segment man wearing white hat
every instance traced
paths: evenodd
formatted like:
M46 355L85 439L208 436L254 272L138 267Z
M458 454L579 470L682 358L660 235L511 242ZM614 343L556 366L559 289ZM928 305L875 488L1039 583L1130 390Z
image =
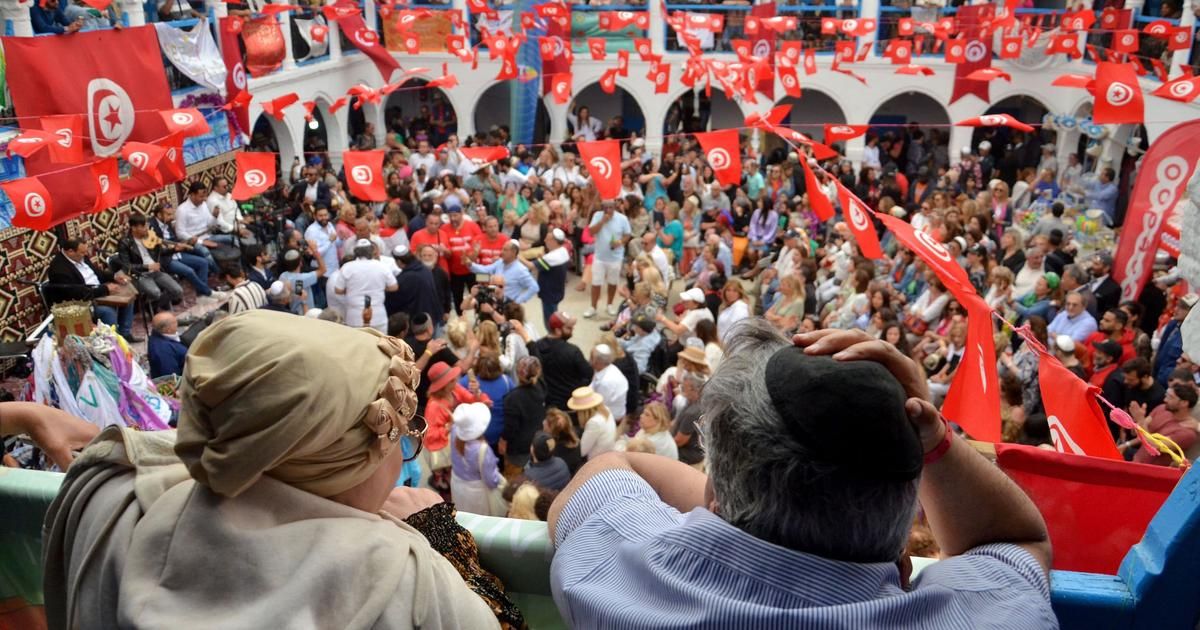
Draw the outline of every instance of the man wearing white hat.
M472 263L469 268L472 273L503 277L504 297L522 305L536 295L538 291L538 284L529 270L519 259L520 243L512 239L502 250L500 260L496 261L490 265L481 265L477 263Z
M346 307L345 319L348 326L355 327L369 326L386 333L387 313L384 304L385 292L396 291L398 287L395 275L379 260L374 259L374 245L368 239L359 239L356 243L354 250L355 259L342 266L339 274L333 284L335 295L344 296Z
M565 233L559 228L555 228L549 232L544 240L546 251L542 256L531 262L525 263L532 269L536 270L539 289L538 294L541 300L544 323L548 326L550 316L556 312L559 304L564 299L567 279L567 268L570 256L563 244L566 239Z

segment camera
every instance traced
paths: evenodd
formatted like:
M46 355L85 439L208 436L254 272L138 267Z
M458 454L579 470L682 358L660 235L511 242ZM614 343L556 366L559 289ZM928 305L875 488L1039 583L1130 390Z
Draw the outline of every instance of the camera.
M501 310L506 303L506 299L501 288L490 284L478 284L475 295L476 308L482 311L485 305L494 311Z

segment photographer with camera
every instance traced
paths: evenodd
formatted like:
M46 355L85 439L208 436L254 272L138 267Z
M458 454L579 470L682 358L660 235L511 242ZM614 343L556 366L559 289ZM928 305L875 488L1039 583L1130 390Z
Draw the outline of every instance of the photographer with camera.
M490 276L500 276L503 280L503 296L508 299L519 304L523 304L538 294L539 286L529 270L518 260L520 244L514 240L505 245L501 252L501 259L489 265L471 264L470 271L476 274L486 274ZM476 303L480 297L474 292Z

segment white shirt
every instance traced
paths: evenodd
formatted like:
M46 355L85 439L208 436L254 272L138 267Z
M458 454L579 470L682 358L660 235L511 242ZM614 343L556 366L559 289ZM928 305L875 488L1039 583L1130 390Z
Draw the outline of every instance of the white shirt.
M182 241L186 241L195 238L202 240L207 237L214 222L211 210L204 201L198 206L194 205L189 199L181 203L177 208L174 226L177 237Z
M604 415L597 413L588 420L580 439L580 447L581 453L585 458L593 459L604 453L615 450L616 438L616 425L611 416Z
M434 175L433 168L436 161L436 157L432 152L424 154L418 152L411 154L408 158L408 162L414 173L420 168L424 167L430 176Z
M750 316L749 309L745 301L740 299L721 310L717 319L717 325L718 337L723 343L731 327L736 323Z
M575 136L582 136L585 141L595 141L602 130L602 123L597 118L590 116L581 126L577 118L574 114L568 114L567 118L573 129Z
M563 165L559 165L552 170L551 181L561 181L565 187L574 184L578 186L584 186L587 182L587 178L582 174L578 165L567 167Z
M1043 263L1043 267L1039 269L1032 269L1026 264L1020 270L1016 276L1013 285L1013 298L1019 298L1033 291L1035 287L1037 280L1043 276L1046 271Z
M241 214L236 202L232 199L231 192L224 195L212 191L205 202L210 210L216 208L219 212L215 220L217 230L222 233L232 233L235 231L237 222L241 220Z
M654 247L647 252L655 266L659 271L665 284L669 285L673 279L673 276L670 264L664 251L656 243Z
M604 404L615 417L624 417L626 413L628 382L618 368L614 365L610 365L595 373L589 386L604 399Z
M698 308L691 309L684 313L679 322L688 329L689 337L694 335L696 326L699 322L704 320L713 321L713 317L709 309L703 305Z
M373 234L366 238L375 246L378 254L382 257L391 258L391 253L383 239L377 235ZM353 239L348 239L344 241L342 249L342 257L353 256L356 243L358 239L357 237Z
M387 315L384 303L386 289L398 286L396 279L384 263L374 259L356 259L341 267L340 274L335 280L334 289L343 291L346 305L345 321L348 326L359 327L363 326L362 313L365 297L371 297L372 315L370 326L382 331L386 332Z
M878 146L868 146L863 146L862 155L862 162L864 166L868 166L878 170L881 166Z
M310 202L314 202L317 200L319 193L319 186L321 182L319 180L316 182L307 184L305 191L305 199Z
M74 266L83 278L85 286L100 286L100 281L92 268L82 259L79 262L71 261Z

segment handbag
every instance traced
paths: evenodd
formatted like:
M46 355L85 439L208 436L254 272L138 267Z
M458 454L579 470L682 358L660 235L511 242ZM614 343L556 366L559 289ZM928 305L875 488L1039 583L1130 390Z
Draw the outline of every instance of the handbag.
M488 506L489 515L493 516L502 517L507 516L509 507L508 502L504 500L503 493L508 484L507 480L502 475L501 480L497 487L487 490ZM482 444L477 453L477 463L481 482L484 477L484 472L483 468L486 454L486 449L491 448L486 444Z

